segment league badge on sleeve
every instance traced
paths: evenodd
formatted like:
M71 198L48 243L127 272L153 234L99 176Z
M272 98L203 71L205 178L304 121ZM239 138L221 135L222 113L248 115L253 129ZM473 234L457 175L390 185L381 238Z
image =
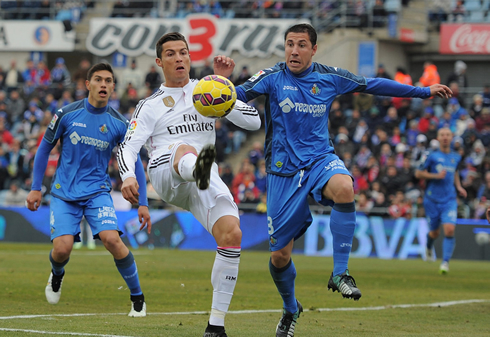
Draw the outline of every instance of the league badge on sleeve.
M49 129L53 130L55 126L56 122L58 118L58 116L59 115L55 114L52 119L49 125L48 126Z

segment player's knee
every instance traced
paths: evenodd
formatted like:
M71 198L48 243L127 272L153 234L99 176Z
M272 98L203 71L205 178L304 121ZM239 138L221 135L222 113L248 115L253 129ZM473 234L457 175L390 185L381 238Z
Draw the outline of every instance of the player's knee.
M61 246L63 247L56 247L53 249L52 256L55 261L60 262L65 261L70 257L71 251L72 250L71 247L65 246Z
M224 244L220 244L222 247L223 245L230 246L241 246L242 232L238 224L231 224L227 229L221 236L221 240L220 241Z
M106 248L107 249L110 251L111 251L121 243L121 240L119 236L113 235L109 235L101 237L101 240Z
M332 200L336 203L349 203L354 201L354 194L353 185L347 181L338 185L336 190L334 194L334 199Z
M271 261L273 265L277 268L281 268L287 265L289 262L291 258L290 254L287 253L282 250L278 250L280 251L275 251L271 253Z

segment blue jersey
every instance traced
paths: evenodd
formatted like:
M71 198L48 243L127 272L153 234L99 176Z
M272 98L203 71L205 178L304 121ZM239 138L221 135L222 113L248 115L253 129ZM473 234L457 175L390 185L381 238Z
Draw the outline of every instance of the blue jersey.
M51 144L55 144L59 138L61 145L60 156L55 176L52 185L51 194L65 201L86 200L102 192L110 192L112 186L108 172L108 168L113 148L124 140L128 124L128 120L110 106L98 109L89 106L88 100L84 99L68 105L57 111L48 127L44 136L44 140Z
M459 164L461 160L461 156L457 153L453 151L446 153L437 150L429 153L420 165L419 170L426 170L430 173L438 173L446 169L447 173L444 179L428 179L425 193L425 197L428 198L434 202L443 203L456 199L456 191L454 183L454 178Z
M330 142L328 130L328 117L331 105L337 95L358 91L389 96L412 97L430 97L430 89L413 87L382 79L368 79L339 68L326 66L315 62L301 74L297 75L292 73L287 67L285 63L281 62L272 67L260 71L242 85L237 87L237 97L243 101L249 101L261 95L266 95L265 114L265 125L266 129L265 152L267 172L284 176L289 176L302 169L307 168L320 159L334 152L334 148Z

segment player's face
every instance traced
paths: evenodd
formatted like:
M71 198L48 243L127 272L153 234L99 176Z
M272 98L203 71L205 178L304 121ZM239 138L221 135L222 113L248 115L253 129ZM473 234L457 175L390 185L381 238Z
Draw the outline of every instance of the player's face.
M317 45L313 46L311 42L307 33L294 33L292 32L287 35L285 43L285 55L286 63L290 71L296 74L298 74L310 67L312 63L312 59L315 54L317 50Z
M98 108L105 107L108 103L109 98L114 90L115 86L112 73L106 70L102 70L94 73L90 81L86 80L86 87L89 91L88 100L90 104Z
M182 87L189 82L190 60L189 52L184 41L168 41L162 45L162 53L161 58L156 58L156 64L162 68L165 79L165 86L170 87Z
M438 131L437 141L438 140L440 144L440 147L444 149L448 149L450 146L453 136L451 131L447 128L443 128Z

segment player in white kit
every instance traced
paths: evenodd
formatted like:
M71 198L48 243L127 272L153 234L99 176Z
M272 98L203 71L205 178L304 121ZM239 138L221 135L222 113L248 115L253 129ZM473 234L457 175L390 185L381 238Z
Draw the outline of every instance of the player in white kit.
M118 162L123 183L122 190L123 195L129 202L138 201L138 186L135 176L134 164L141 147L145 144L149 154L148 171L151 183L161 198L166 202L190 211L215 239L217 244L217 251L211 277L213 288L213 297L210 317L203 337L226 337L224 321L236 284L240 257L242 233L240 229L238 209L228 188L220 178L215 160L215 119L204 117L195 110L192 98L192 92L199 80L189 79L190 59L188 45L184 36L176 32L166 34L160 38L156 45L156 63L163 71L165 81L153 95L139 102L134 113L124 141L118 152ZM260 128L261 121L256 109L238 100L233 110L226 118L237 126L249 130L256 130ZM227 57L217 56L214 62L215 70L235 67L233 60Z

